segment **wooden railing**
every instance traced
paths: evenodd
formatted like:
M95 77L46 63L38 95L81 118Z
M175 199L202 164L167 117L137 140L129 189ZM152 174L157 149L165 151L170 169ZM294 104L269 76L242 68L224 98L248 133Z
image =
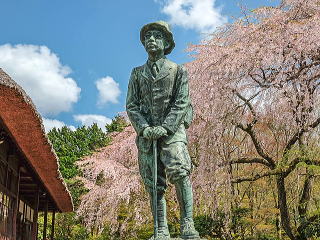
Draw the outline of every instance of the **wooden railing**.
M13 239L5 236L1 236L1 233L0 236L0 240L13 240Z
M4 240L11 239L13 234L13 210L7 206L0 202L0 240Z

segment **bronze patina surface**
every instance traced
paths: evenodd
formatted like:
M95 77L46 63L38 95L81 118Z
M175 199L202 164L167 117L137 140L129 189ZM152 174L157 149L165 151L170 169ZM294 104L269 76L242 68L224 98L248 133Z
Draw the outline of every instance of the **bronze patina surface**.
M187 72L183 65L177 64L167 59L166 55L170 53L175 46L172 32L166 22L160 21L144 25L140 32L140 39L148 55L148 60L143 66L135 67L132 71L128 88L126 107L129 118L137 134L136 142L138 149L139 167L140 173L146 188L150 195L152 210L155 222L155 233L156 239L170 239L166 215L166 202L164 196L168 181L175 185L177 197L180 205L181 227L181 239L200 239L193 222L193 199L192 188L189 177L192 169L192 165L187 148L187 140L186 131L192 120L192 109L190 97ZM153 182L155 176L156 182ZM153 169L157 169L156 173Z

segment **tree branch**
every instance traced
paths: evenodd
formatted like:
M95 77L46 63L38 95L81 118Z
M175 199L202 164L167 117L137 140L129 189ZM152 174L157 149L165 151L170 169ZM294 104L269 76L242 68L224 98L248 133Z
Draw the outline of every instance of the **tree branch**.
M255 77L254 76L254 74L251 73L249 73L249 75L253 81L257 83L259 86L259 87L264 88L266 88L270 86L260 81ZM264 79L265 81L266 79L266 77L264 72L261 68L263 76L261 77L260 75L256 74L255 74L256 75Z
M289 165L283 168L277 168L267 172L265 172L261 174L257 174L252 177L241 177L231 180L232 183L251 182L255 181L261 178L276 175L280 175L284 178L288 176L296 167L300 162L307 162L307 164L320 164L320 163L312 163L311 161L302 159L300 158L295 158Z
M284 154L286 154L293 146L303 134L303 133L307 131L304 129L300 129L289 141L286 146L284 150ZM309 125L310 128L316 128L320 123L320 116L319 118L315 120L312 124Z
M270 163L265 160L266 159L260 158L238 158L240 159L235 159L230 161L229 164L244 164L248 163L249 164L258 163L264 165L268 167L271 167Z
M320 117L314 121L309 127L314 128L316 128L320 123Z
M257 93L252 96L248 99L247 99L240 94L240 93L235 90L234 91L234 92L238 98L239 97L245 104L246 105L247 105L254 118L253 119L251 123L250 124L250 125L254 125L257 121L257 115L251 103L249 102L257 96L260 92Z
M290 162L290 164L285 168L287 169L283 169L282 173L281 173L284 178L288 176L296 167L298 164L298 163L302 162L306 162L302 160L304 159L299 158L295 158L295 159Z
M247 127L243 126L242 124L238 124L237 127L249 134L257 152L257 153L269 163L271 168L275 168L275 164L274 160L265 153L256 136L252 129L252 126L250 125Z
M248 182L252 182L257 180L261 178L275 175L278 175L282 173L280 169L275 169L277 170L274 170L260 174L257 174L251 177L242 177L236 178L231 180L231 183L235 183Z

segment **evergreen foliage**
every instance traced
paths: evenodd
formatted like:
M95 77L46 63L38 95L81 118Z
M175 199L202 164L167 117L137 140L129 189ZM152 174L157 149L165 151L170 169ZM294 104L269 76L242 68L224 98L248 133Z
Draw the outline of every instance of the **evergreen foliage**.
M106 129L108 133L117 132L121 132L126 127L130 125L128 123L123 116L119 115L117 115L112 121L111 123L106 125Z
M112 140L96 125L98 124L94 124L89 127L83 126L78 128L74 131L67 127L63 127L60 129L53 128L48 134L48 136L60 161L60 169L62 176L66 179L70 179L78 175L79 175L79 170L75 162L80 159L80 158L90 154L95 150L102 147L107 145Z
M47 134L59 159L59 163L60 171L64 179L67 184L72 196L75 208L77 208L80 202L80 197L87 192L83 182L79 179L81 172L77 166L76 162L83 157L91 154L98 149L105 146L111 142L111 138L100 129L96 124L91 125L93 126L87 127L85 126L79 127L74 131L67 127L63 127L59 129L54 128ZM75 213L67 213L63 214L57 214L56 221L55 240L87 240L90 236L89 232L82 223L81 219L78 218ZM42 236L43 216L39 215L39 240ZM49 214L48 224L50 229L51 215ZM113 125L116 130L116 122ZM50 234L50 230L49 230L48 234Z

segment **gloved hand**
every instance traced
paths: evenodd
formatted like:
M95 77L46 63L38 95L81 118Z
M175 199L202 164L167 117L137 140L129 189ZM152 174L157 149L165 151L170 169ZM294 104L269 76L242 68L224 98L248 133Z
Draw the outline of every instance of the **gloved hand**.
M153 127L151 136L153 140L154 139L159 139L160 137L167 136L167 130L161 126L156 126L158 127Z
M153 128L151 127L146 127L143 131L143 137L148 139L152 139Z

